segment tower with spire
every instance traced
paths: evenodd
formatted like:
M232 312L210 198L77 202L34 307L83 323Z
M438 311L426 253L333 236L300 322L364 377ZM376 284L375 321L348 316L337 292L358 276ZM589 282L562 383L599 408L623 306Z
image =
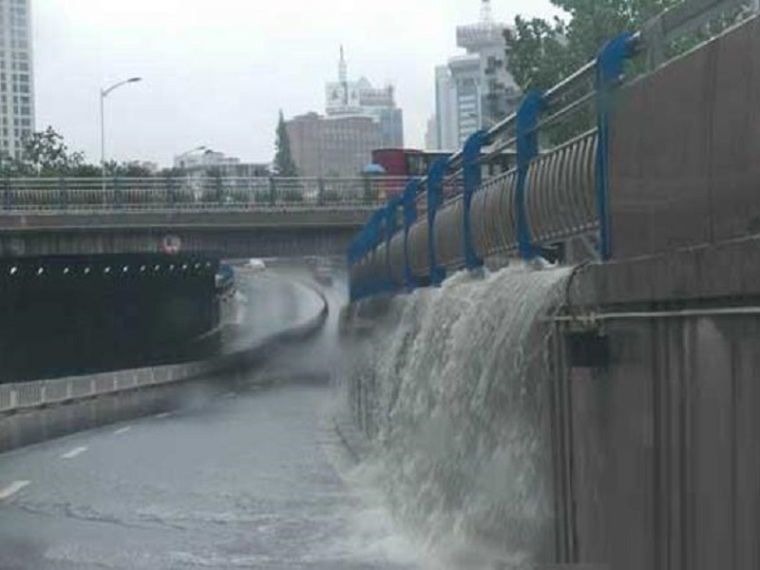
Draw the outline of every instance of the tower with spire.
M382 146L387 147L403 147L403 113L396 105L394 88L391 84L380 88L375 88L365 76L353 81L348 78L348 68L345 48L341 44L339 53L337 81L327 82L326 87L326 116L331 117L363 116L372 118L379 126L382 133Z
M508 59L506 35L511 30L507 25L494 21L491 0L480 0L480 17L477 22L456 27L457 46L465 49L465 54L455 56L449 59L447 64L436 67L436 109L437 143L439 149L450 150L460 147L468 137L478 129L491 126L511 112L518 95L517 86L507 67Z

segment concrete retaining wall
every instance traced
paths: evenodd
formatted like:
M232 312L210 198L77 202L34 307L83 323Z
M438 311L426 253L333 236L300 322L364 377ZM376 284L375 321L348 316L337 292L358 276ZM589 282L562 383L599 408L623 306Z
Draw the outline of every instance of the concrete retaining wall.
M0 385L0 452L75 432L135 417L148 415L169 409L178 397L194 384L217 390L227 389L224 380L235 382L240 373L262 362L274 352L279 344L307 339L321 329L328 317L328 305L323 295L315 289L322 302L321 310L303 321L244 350L205 361L68 378ZM208 383L210 375L216 379Z

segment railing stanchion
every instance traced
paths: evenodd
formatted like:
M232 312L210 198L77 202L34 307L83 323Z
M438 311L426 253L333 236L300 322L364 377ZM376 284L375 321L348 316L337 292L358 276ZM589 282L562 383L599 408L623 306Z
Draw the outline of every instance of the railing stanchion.
M13 204L11 187L10 178L6 175L3 182L4 209L9 210L12 208Z
M463 165L463 211L462 230L463 248L465 259L465 267L469 270L477 269L483 265L483 260L478 257L473 244L470 210L472 198L475 192L482 185L482 168L479 162L482 148L486 141L487 131L479 130L469 137L464 146L462 159Z
M443 181L449 166L448 158L442 158L435 161L431 166L428 173L427 182L427 200L428 242L429 272L430 285L439 286L445 278L446 274L446 270L443 266L439 266L437 262L436 233L435 225L437 210L443 203Z
M634 54L633 40L634 36L631 32L626 32L615 37L603 46L597 58L596 67L597 113L598 143L596 159L596 189L597 215L599 223L599 229L598 250L601 260L608 260L611 254L611 242L609 226L609 126L612 98L615 88L619 85L623 70L623 62Z
M324 196L325 188L324 179L320 176L317 181L318 185L317 205L322 206L324 203Z
M68 199L67 186L66 181L64 177L60 177L58 190L59 196L59 205L62 210L66 210L68 206Z
M403 195L404 247L404 274L405 284L407 291L414 290L416 283L411 267L409 247L409 234L411 226L417 221L417 215L416 200L420 185L420 179L413 179L408 182Z
M269 176L269 200L270 206L275 206L276 202L276 184L274 176Z
M538 137L537 126L539 114L545 109L545 101L542 93L538 91L530 91L525 97L519 108L516 117L517 173L517 179L515 195L515 209L517 220L517 239L520 256L526 260L534 259L538 253L538 249L533 244L526 206L527 194L527 177L531 162L538 154Z

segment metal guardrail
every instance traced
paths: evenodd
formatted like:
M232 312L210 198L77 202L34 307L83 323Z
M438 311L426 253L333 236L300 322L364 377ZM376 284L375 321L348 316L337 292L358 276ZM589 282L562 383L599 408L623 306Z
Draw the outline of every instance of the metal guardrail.
M184 364L172 365L150 368L103 373L87 376L71 377L37 381L6 384L0 385L0 413L4 413L59 404L112 393L175 382L199 376L212 370L214 365L210 362L195 362Z
M621 34L602 45L598 57L545 92L527 92L517 111L491 128L474 133L458 152L433 164L426 177L408 182L404 192L374 211L348 248L352 300L440 283L448 271L481 267L485 258L494 255L518 255L527 260L543 254L547 248L579 241L583 251L594 252L597 259L608 259L611 247L608 206L609 184L609 130L610 112L615 93L624 80L624 61L644 54L651 62L664 55L663 46L738 7L740 0L692 0L666 11L646 24L643 32ZM595 117L595 128L555 145L545 136L549 129L567 128L580 112ZM508 172L483 181L481 163L505 153L515 153L515 166ZM450 190L453 180L459 181L454 192Z
M403 177L367 176L360 178L238 178L233 177L185 178L108 178L104 181L100 178L14 178L0 179L0 209L7 213L47 212L64 213L127 211L145 212L158 211L235 211L285 209L307 210L373 208L403 191L408 179Z

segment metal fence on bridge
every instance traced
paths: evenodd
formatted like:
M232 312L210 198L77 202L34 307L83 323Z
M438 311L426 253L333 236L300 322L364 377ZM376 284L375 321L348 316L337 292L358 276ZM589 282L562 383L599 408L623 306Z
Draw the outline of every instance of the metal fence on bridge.
M750 15L753 10L742 10L742 0L696 0L676 5L648 23L641 32L620 34L602 46L597 57L549 90L527 92L516 112L491 128L473 133L461 150L432 164L425 178L410 181L402 193L375 210L348 248L352 300L440 283L449 271L479 268L489 256L518 256L528 260L544 254L562 258L566 251L581 251L583 256L606 260L612 252L609 219L610 126L615 95L628 73L658 66L670 55L677 54L681 39L734 10L737 21ZM504 153L516 153L516 163L510 171L483 181L481 165ZM645 65L627 66L627 61L645 54Z
M297 178L259 177L247 178L225 177L192 178L178 177L126 178L8 178L0 181L0 197L4 212L106 212L116 210L138 211L255 210L278 209L339 209L374 208L402 192L408 180L404 177L367 176L359 178Z

